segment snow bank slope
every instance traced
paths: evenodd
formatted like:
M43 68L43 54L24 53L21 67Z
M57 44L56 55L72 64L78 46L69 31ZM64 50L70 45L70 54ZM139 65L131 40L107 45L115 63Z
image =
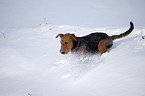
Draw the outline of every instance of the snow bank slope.
M144 61L145 55L145 40L141 39L141 36L145 34L145 29L136 28L130 35L122 39L114 41L113 48L108 52L104 54L100 57L96 55L89 57L81 58L77 58L69 53L68 55L62 55L59 53L60 45L59 39L54 38L59 33L74 33L78 36L83 36L95 31L101 32L105 32L110 35L119 34L127 30L128 28L113 29L109 28L83 28L75 26L69 26L65 25L59 26L45 25L40 28L30 29L4 30L0 30L0 86L0 95L3 96L57 96L145 96L145 69L144 71L145 65Z

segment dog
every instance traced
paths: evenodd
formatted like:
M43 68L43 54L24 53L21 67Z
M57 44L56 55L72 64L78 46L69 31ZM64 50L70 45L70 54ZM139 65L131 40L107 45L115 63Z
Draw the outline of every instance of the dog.
M75 53L80 55L83 54L89 53L91 54L100 53L101 55L107 51L107 49L111 48L113 44L113 40L118 39L119 39L128 35L132 32L134 28L134 25L131 20L130 24L130 28L125 32L119 35L115 35L109 36L105 33L95 32L97 33L92 33L86 36L80 37L75 36L75 34L69 34L71 33L63 34L59 34L55 37L57 38L60 37L61 39L61 46L60 53L63 54L68 54L68 52L70 52Z

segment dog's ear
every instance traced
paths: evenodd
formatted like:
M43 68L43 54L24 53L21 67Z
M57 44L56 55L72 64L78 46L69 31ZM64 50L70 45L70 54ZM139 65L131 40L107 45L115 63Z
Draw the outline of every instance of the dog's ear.
M71 34L71 36L76 42L77 40L75 36L75 34Z
M64 34L59 34L55 37L58 38L59 36L62 37L64 36Z

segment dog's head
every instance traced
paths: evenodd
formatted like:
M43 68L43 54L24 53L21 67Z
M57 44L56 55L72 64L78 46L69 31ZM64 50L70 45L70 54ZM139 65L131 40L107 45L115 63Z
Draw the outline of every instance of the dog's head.
M66 54L71 51L71 50L73 47L73 43L74 39L76 42L77 40L74 34L70 34L68 33L66 34L59 34L55 37L58 38L60 35L61 41L61 46L60 53L62 54Z

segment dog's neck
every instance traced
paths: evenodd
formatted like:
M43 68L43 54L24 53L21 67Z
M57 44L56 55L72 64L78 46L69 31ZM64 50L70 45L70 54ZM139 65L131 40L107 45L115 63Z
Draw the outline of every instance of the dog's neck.
M73 51L78 49L80 42L79 38L76 37L77 41L75 39L73 42L73 48L71 50Z

